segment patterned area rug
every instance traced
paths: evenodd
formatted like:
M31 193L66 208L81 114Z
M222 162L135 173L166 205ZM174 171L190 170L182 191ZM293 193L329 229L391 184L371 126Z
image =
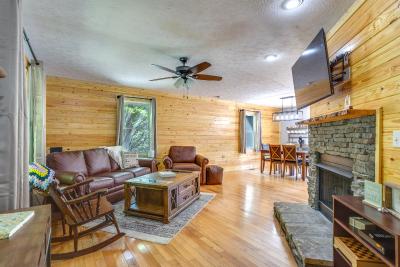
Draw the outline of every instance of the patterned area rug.
M216 195L212 193L204 193L202 192L199 199L194 202L174 218L173 218L169 224L165 224L159 221L127 215L123 212L124 206L124 201L119 202L114 204L115 214L121 231L125 233L128 236L137 239L163 244L167 244L192 220ZM103 229L105 232L115 233L116 231L114 226L110 226ZM90 227L99 222L92 222L94 223L87 224L84 226Z

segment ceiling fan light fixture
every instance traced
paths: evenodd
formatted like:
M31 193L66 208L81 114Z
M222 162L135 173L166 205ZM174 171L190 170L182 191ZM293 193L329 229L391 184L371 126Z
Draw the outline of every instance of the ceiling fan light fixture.
M299 7L303 2L303 0L285 0L282 4L282 8L286 10L291 10Z
M269 54L271 55L266 55L264 58L264 60L268 62L272 62L278 59L278 55L276 54Z

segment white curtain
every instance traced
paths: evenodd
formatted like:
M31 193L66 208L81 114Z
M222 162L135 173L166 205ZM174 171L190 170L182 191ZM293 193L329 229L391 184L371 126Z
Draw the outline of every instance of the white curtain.
M260 111L256 111L254 117L255 115L255 134L254 132L255 138L255 149L256 151L260 151L261 150L262 142L262 135L261 130L262 128L261 113Z
M30 153L29 162L35 162L45 164L46 153L45 112L46 84L44 71L42 62L38 62L38 64L32 60L28 69L28 75L27 82L28 88L30 95L30 112L29 116L30 124Z
M125 100L125 96L121 95L122 96L118 96L117 103L117 134L116 145L118 146L122 146L122 142L123 124L124 106Z
M2 211L29 206L28 164L29 150L29 136L28 109L29 105L27 88L24 85L24 68L22 28L21 17L22 14L21 9L22 1L18 0L2 0L0 3L0 64L7 71L8 76L0 80L0 211Z
M240 110L239 113L239 126L240 130L239 141L239 152L245 154L246 152L246 114L246 110Z

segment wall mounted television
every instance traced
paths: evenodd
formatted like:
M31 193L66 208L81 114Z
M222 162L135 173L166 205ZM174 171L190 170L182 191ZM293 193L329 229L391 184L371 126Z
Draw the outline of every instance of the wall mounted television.
M296 101L296 106L298 110L308 106L334 94L334 89L332 81L332 74L331 74L329 58L327 51L326 39L324 30L322 28L320 31L305 50L300 57L292 67L292 71Z

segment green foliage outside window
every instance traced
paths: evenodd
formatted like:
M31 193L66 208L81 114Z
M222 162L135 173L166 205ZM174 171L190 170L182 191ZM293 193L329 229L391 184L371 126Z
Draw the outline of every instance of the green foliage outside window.
M138 153L140 157L148 157L152 153L154 153L154 129L152 111L152 107L151 102L140 102L126 101L124 107L124 114L123 141L123 146L126 150L136 152Z

